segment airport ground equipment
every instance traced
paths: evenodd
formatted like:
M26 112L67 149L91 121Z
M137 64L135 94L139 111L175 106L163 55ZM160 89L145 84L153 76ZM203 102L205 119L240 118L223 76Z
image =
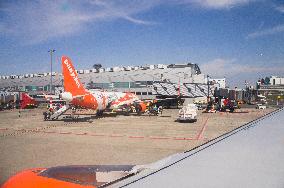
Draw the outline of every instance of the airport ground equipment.
M210 113L216 113L217 111L222 112L224 112L229 111L230 113L234 112L236 108L239 108L238 104L235 101L227 99L218 99L215 101L209 101L205 110L205 112Z
M235 108L234 106L234 102L228 99L222 99L221 102L219 111L224 112L226 112L228 109L230 113L231 111L231 113L234 112Z
M148 107L146 112L147 112L149 116L154 115L155 116L159 116L157 115L162 114L163 108L162 106L156 107L158 106L155 105Z
M257 104L256 107L256 109L266 109L266 106L262 104Z
M188 104L188 105L183 107L183 108L179 110L179 117L177 119L178 122L196 122L197 120L197 108L195 104Z
M139 102L141 101L137 102L133 102L132 104L124 104L117 107L111 110L112 113L127 115L134 114L140 115L146 112L147 111L147 107L145 103L143 101Z
M163 108L162 106L158 106L156 103L148 101L149 102L136 102L132 104L126 104L122 105L118 108L112 110L112 113L127 115L127 116L133 114L141 115L144 114L151 116L152 115L157 116L160 114L162 114Z
M49 108L48 111L43 113L44 117L44 120L53 120L58 119L58 117L64 114L70 107L67 103L67 105L62 105L64 106L60 105L54 106L52 104L48 106L50 107Z
M52 120L55 119L56 119L69 109L69 105L65 105L63 106L52 114L50 117Z

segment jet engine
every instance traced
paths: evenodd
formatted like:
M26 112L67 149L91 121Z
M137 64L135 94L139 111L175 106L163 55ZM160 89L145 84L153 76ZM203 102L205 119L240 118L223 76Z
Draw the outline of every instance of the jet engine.
M69 92L65 92L61 93L61 98L66 101L69 102L71 102L73 99L73 97L71 93Z
M135 109L137 113L137 114L144 113L145 112L147 107L146 106L143 102L136 102L135 104L134 102Z

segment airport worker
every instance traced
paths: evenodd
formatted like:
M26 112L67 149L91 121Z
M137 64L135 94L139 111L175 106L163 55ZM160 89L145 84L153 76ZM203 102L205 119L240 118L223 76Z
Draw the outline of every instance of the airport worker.
M229 99L227 97L224 101L224 106L227 106L229 103Z
M57 103L56 106L56 110L59 110L61 108L61 104L59 103Z
M52 112L53 112L54 108L53 110L54 106L53 108L52 97L49 102L49 111Z
M158 109L156 104L154 104L153 110L157 111Z

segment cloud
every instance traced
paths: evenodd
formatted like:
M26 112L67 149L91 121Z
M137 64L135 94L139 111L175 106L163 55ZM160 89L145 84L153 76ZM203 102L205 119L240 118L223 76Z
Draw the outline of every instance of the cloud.
M0 10L0 32L3 34L7 34L23 40L27 43L38 43L59 37L74 35L88 29L91 23L92 24L103 21L109 21L117 19L123 19L135 24L146 25L154 24L151 22L141 20L135 17L138 14L151 8L156 5L159 1L132 1L128 0L122 1L117 0L109 1L90 0L84 1L69 0L63 1L49 0L51 1L39 0L37 1L24 1L26 2L18 1L17 3L13 2L4 2Z
M235 71L238 70L238 72L242 70L240 66L238 65L234 67L234 64L235 60L230 60L222 59L218 58L220 59L215 59L206 63L202 64L200 67L203 73L208 74L213 77L227 77L228 75L237 74L239 74Z
M275 9L280 12L283 13L284 13L284 5L278 5L280 6L276 6Z
M281 24L270 28L258 31L253 32L249 34L248 34L246 38L248 39L252 39L268 35L272 35L284 32L284 24ZM284 5L273 5L273 8L279 12L282 13L284 13ZM262 21L260 29L261 28L262 28L264 21L263 23Z
M140 19L141 14L146 12L153 8L164 4L173 6L182 4L190 6L195 4L202 8L209 9L225 9L249 3L251 0L138 0L87 0L83 1L73 0L64 0L60 1L56 0L37 0L33 1L5 1L1 2L0 13L0 29L1 35L8 35L13 37L18 40L31 44L39 43L60 37L66 37L82 33L82 31L86 31L99 22L113 21L119 19L127 21L134 24L145 25L152 25L156 23L146 20Z
M202 7L210 9L229 9L238 6L244 5L249 3L250 2L255 1L253 0L180 0L181 3L185 3L196 4Z
M280 64L278 67L277 65L273 66L259 66L238 64L236 59L231 59L231 60L219 58L214 60L213 60L203 64L200 67L203 73L208 74L213 77L224 77L231 78L238 75L243 74L265 74L269 75L274 74L284 74L284 67Z
M250 39L256 38L268 35L273 35L275 34L284 32L284 24L280 25L267 29L260 31L258 31L248 34L247 38Z

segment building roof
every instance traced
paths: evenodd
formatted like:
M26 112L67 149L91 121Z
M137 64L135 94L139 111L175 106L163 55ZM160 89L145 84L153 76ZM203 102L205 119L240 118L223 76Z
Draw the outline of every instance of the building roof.
M79 78L81 79L81 82L86 84L90 82L99 83L125 82L146 81L160 81L165 79L172 80L170 81L176 83L179 81L190 83L192 82L197 83L204 83L204 75L200 74L201 73L199 67L195 64L184 64L181 70L180 64L178 67L164 66L154 66L150 68L152 66L139 67L141 68L135 70L134 67L128 67L114 71L114 69L110 72L103 70L100 72L96 72L92 69L87 71L78 71ZM50 84L50 74L45 74L45 77L40 74L40 77L36 76L30 77L30 73L28 78L17 78L12 77L7 79L0 79L0 88L6 87L19 86L44 86ZM53 80L53 85L58 85L62 84L62 75L60 74L54 73Z

